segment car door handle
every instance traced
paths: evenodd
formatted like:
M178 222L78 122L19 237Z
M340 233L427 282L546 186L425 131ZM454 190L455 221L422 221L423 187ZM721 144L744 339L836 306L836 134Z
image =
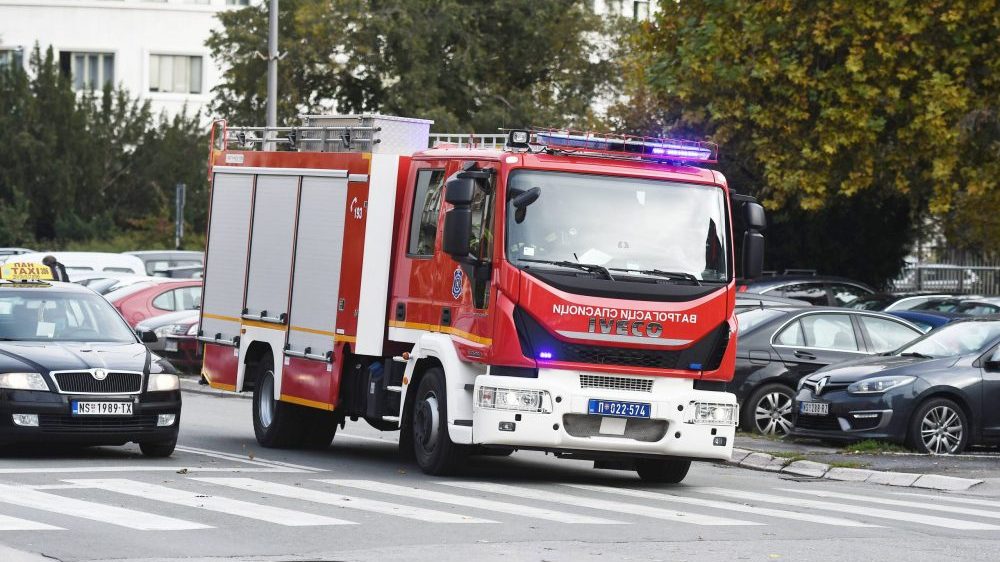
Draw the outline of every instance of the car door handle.
M801 350L797 350L793 352L794 356L801 359L811 360L815 360L816 356L810 353Z

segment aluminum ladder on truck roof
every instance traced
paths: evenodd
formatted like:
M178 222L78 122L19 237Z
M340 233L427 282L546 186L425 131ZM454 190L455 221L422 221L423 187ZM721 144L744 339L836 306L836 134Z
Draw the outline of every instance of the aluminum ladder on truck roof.
M429 130L433 121L428 120L370 114L353 115L301 115L303 126L263 127L226 127L222 143L226 149L254 151L267 149L268 144L281 151L322 152L356 152L406 154L426 149L429 142Z

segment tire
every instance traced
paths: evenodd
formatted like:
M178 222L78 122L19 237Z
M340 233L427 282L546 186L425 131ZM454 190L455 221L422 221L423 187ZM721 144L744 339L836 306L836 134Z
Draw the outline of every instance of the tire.
M933 454L956 454L961 452L967 447L971 428L965 413L954 401L944 398L932 398L919 405L911 418L907 440L910 447L919 452Z
M643 458L636 460L636 471L641 479L646 482L676 484L681 482L686 477L691 465L691 460L671 459L649 459Z
M301 412L308 418L302 436L301 446L309 449L324 450L329 447L336 434L340 420L338 417L331 412L318 410Z
M451 441L448 431L447 402L445 387L445 377L442 369L434 367L427 370L420 382L412 409L411 420L413 452L416 462L423 472L430 475L444 475L452 473L463 463L467 452L466 448Z
M255 436L261 446L269 448L292 448L302 444L305 431L302 412L292 405L274 399L274 386L273 359L267 356L259 365L259 374L254 388L252 413Z
M789 434L793 426L793 415L792 408L794 393L790 387L777 383L770 383L757 388L743 405L741 413L741 425L743 430L751 433L781 437Z
M141 451L144 456L152 458L163 458L170 457L174 451L177 443L177 437L176 435L171 439L166 441L140 442L139 445Z

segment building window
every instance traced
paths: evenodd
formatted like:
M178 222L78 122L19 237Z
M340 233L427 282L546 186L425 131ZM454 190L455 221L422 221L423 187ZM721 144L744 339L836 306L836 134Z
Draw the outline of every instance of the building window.
M226 4L228 5L237 6L248 6L249 4L249 0L226 0Z
M17 68L23 68L23 49L19 48L0 48L0 69L8 68L12 67Z
M202 56L156 55L150 55L149 91L154 92L166 92L198 94L202 92Z
M650 15L650 4L648 0L634 0L633 5L633 18L638 21L644 21L649 19Z
M114 85L114 53L95 53L60 51L59 58L61 71L64 75L71 76L73 83L73 88L78 91L100 89L106 84Z

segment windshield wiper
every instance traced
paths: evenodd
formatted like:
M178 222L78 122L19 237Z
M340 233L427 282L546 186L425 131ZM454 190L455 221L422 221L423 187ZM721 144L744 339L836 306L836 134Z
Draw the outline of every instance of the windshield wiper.
M928 359L932 359L932 356L917 352L905 352L900 354L900 356L907 357L912 357Z
M600 273L607 277L610 281L615 281L615 279L607 268L600 265L568 261L564 260L560 261L552 260L543 260L523 258L519 258L518 261L545 264L576 269L592 273Z
M689 273L667 271L656 269L651 269L641 270L625 268L610 268L611 270L616 271L633 272L651 276L655 276L679 280L684 280L692 282L696 285L702 285L701 281L694 275Z

